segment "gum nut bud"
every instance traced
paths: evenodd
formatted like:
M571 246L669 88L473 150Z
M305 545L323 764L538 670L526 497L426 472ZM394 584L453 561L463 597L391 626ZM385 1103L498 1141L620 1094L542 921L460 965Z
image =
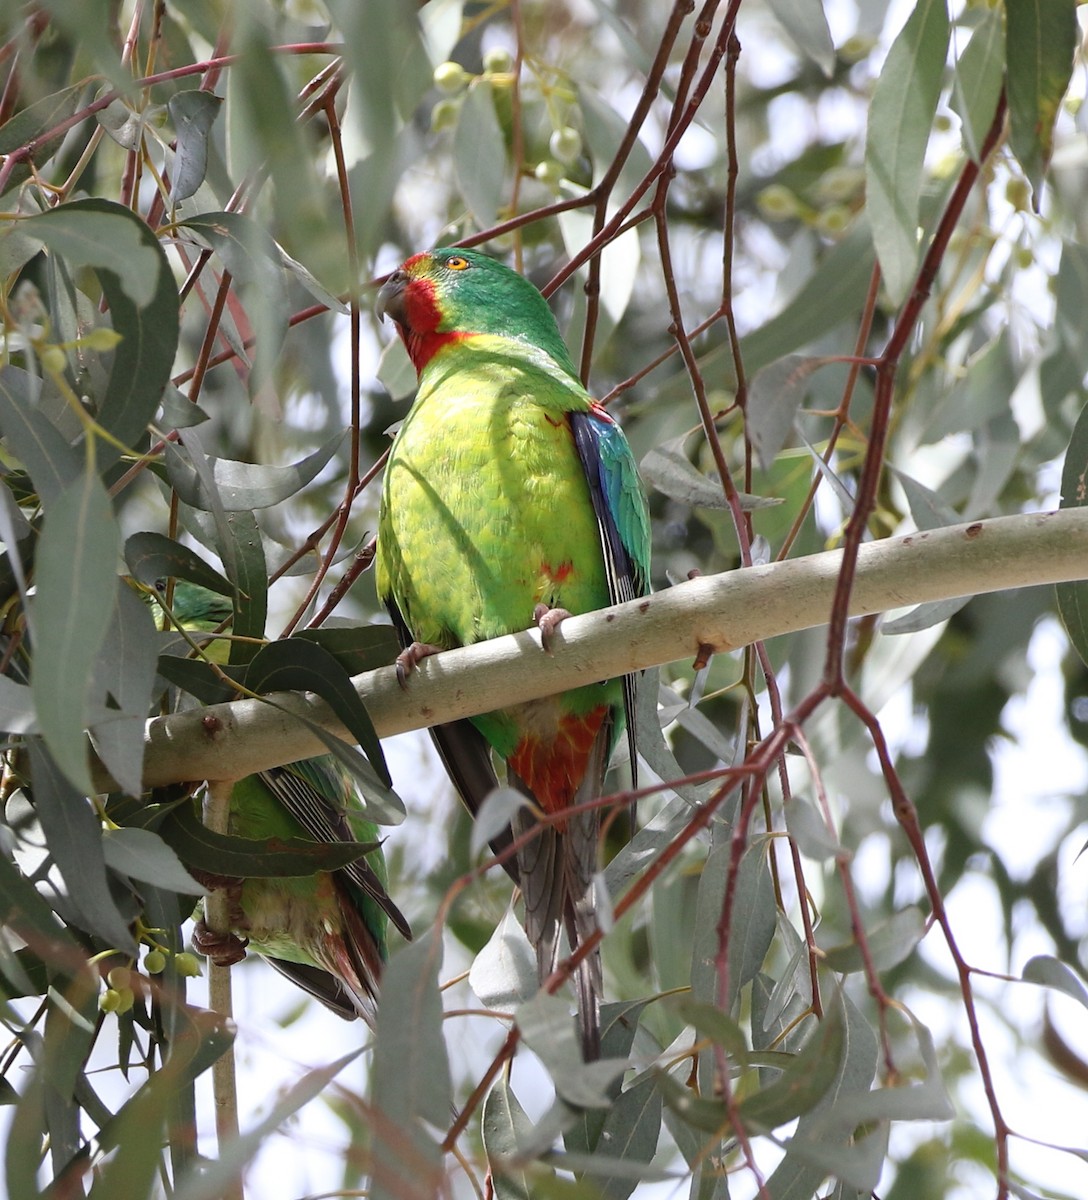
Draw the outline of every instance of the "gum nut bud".
M433 76L434 85L441 91L449 95L455 94L465 87L470 77L468 73L460 64L453 61L447 61L440 64L434 69Z
M187 977L200 977L202 973L201 965L196 956L188 952L183 952L176 955L174 959L175 968L180 975Z
M787 219L797 216L800 210L796 197L790 190L782 185L774 184L765 188L758 194L757 202L764 215L773 220L780 220Z
M564 177L565 173L562 164L553 159L547 159L538 163L534 171L535 178L541 182L552 186L557 185Z
M1005 190L1005 199L1019 211L1025 211L1030 207L1031 190L1027 180L1021 177L1013 177L1008 180Z
M134 991L130 988L126 987L117 990L118 1003L115 1011L119 1014L127 1013L133 1007L134 1001Z
M504 74L510 71L513 65L513 57L505 47L493 47L486 52L483 57L483 65L486 72L490 74Z
M165 969L166 963L166 956L161 950L153 949L146 954L143 961L144 968L148 973L153 975L161 973Z
M107 979L110 988L119 990L128 987L130 983L130 972L128 968L119 967L115 967L108 972Z
M112 328L100 327L93 330L81 339L81 344L88 349L101 353L113 350L122 339L122 335Z
M67 367L67 358L64 351L58 346L49 345L42 348L40 355L41 362L44 369L52 374L62 373Z
M562 163L570 164L576 161L581 153L582 145L582 139L580 133L571 126L564 126L552 132L549 142L549 149L552 156Z
M440 132L452 128L456 125L461 106L453 99L444 99L435 104L431 112L431 129L435 132Z
M109 1013L117 1011L120 1001L120 993L116 990L111 988L104 991L99 995L98 1002L98 1006L99 1010L105 1013Z

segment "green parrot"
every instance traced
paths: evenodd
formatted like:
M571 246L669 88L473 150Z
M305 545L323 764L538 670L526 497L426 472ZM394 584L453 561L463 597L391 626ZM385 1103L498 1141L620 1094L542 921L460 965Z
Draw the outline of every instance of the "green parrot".
M385 857L380 847L346 867L310 876L211 881L230 888L233 934L216 934L199 921L192 939L196 948L216 961L229 964L244 957L246 941L276 969L346 1020L362 1017L373 1028L381 971L387 956L387 928L390 921L405 938L411 938L410 926L388 895ZM379 842L378 826L362 817L362 804L350 775L334 757L326 754L241 778L232 789L229 831L236 836L255 839L307 838L325 842L344 840ZM230 620L233 610L229 599L180 580L173 593L172 614L190 633L211 632ZM227 641L222 638L207 645L205 653L214 660L225 660Z
M402 677L429 653L539 626L547 648L561 619L648 593L650 524L632 453L618 424L586 393L544 297L528 280L484 254L448 247L409 258L380 289L378 312L393 319L419 376L418 394L393 443L384 477L376 560L376 584L406 647L398 662ZM443 726L432 731L450 775L473 814L498 782L490 751L505 762L507 781L551 817L600 796L612 751L626 726L634 772L634 676L625 676ZM574 947L597 930L593 880L598 868L599 809L574 813L542 826L526 807L493 847L501 849L530 829L538 830L510 869L524 896L526 933L536 950L542 980L556 967L561 927ZM600 957L593 952L575 975L583 1051L588 1060L599 1055Z

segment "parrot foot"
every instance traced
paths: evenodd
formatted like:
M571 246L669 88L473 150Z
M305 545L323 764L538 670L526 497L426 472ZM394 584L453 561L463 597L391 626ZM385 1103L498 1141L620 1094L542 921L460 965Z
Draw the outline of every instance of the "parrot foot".
M415 641L398 656L395 663L398 682L402 689L406 689L408 677L421 661L428 657L441 652L445 648L432 644Z
M202 918L196 922L192 936L192 942L197 951L216 965L222 967L231 966L245 959L248 938L242 938L231 932L221 932L210 930Z
M540 602L534 609L534 622L540 630L544 650L550 654L555 634L562 622L572 615L568 610L561 608L552 608Z

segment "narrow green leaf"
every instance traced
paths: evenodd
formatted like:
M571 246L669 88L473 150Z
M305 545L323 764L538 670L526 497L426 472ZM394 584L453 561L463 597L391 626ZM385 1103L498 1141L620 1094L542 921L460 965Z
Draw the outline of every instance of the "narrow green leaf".
M0 367L0 427L11 451L17 456L30 476L45 508L55 501L81 471L82 459L60 432L37 408L41 390L41 381L19 368L8 365Z
M751 380L746 415L746 427L763 470L770 470L776 456L785 445L793 426L796 414L807 393L809 377L827 360L796 355L788 355L757 371Z
M154 531L141 531L130 536L124 543L124 557L132 577L152 588L161 580L172 578L185 579L222 595L231 596L234 590L228 580L185 545Z
M477 226L482 229L495 223L497 211L501 203L506 167L506 153L505 140L497 118L491 84L482 78L470 87L463 100L453 143L453 165L459 191Z
M1060 991L1076 1000L1088 1009L1088 993L1084 984L1066 964L1049 955L1034 956L1025 966L1021 977L1026 981Z
M271 1107L266 1116L239 1138L220 1150L219 1158L213 1160L201 1159L179 1183L173 1200L220 1200L229 1186L240 1177L245 1167L276 1131L293 1117L305 1105L325 1091L340 1072L358 1058L366 1047L359 1047L327 1066L310 1070L296 1083L290 1087L279 1101ZM372 1189L371 1196L378 1193Z
M1017 0L1005 6L1005 30L1011 146L1033 186L1036 196L1052 152L1054 126L1060 104L1070 81L1078 38L1075 0Z
M909 291L918 262L918 230L924 158L940 92L949 38L949 26L946 0L919 0L892 46L876 86L870 106L866 147L866 199L874 243L888 291L894 303L901 303Z
M45 900L5 855L0 854L0 924L13 930L32 950L39 960L50 964L51 969L69 974L79 969L83 962L82 952L72 936L61 924Z
M777 1127L811 1110L830 1088L840 1070L845 1045L844 1026L841 1007L837 1005L829 1009L798 1054L778 1079L756 1092L745 1096L739 1104L739 1115L747 1126L757 1132Z
M646 453L640 464L640 473L645 482L671 498L696 507L718 510L729 509L729 504L720 483L702 473L689 461L683 448L688 436L686 434ZM740 506L743 511L753 511L782 503L779 499L740 493Z
M586 1063L582 1058L568 1001L540 990L533 998L517 1007L517 1021L524 1042L540 1059L549 1072L558 1095L568 1104L576 1107L605 1108L610 1104L609 1084L626 1069L627 1059L609 1059Z
M120 285L135 304L143 308L151 304L158 290L160 273L166 269L165 260L147 226L128 209L112 201L88 199L63 204L25 220L21 227L24 233L35 238L52 253L62 256L71 266L86 266L115 273Z
M951 101L951 105L961 119L965 147L972 160L979 163L982 144L993 121L1003 82L1004 66L1003 10L996 7L985 12L956 64Z
M93 688L101 695L92 672L112 616L120 542L120 532L109 499L97 476L85 473L78 476L45 515L36 562L36 591L30 613L34 652L31 679L41 730L58 765L79 790L89 794L92 789L87 757L86 727Z
M687 1126L705 1133L724 1134L729 1127L729 1116L723 1101L698 1095L695 1091L679 1082L666 1072L657 1069L657 1081L664 1103ZM705 1138L700 1142L705 1146Z
M425 1124L445 1128L452 1096L448 1061L442 1026L442 1006L438 983L443 951L439 932L432 928L391 958L383 976L371 1077L372 1099L383 1124L398 1132L396 1141L377 1135L373 1145L374 1165L371 1195L376 1200L401 1200L408 1180L422 1194L436 1194L443 1174L439 1149Z
M0 155L7 155L38 139L40 135L66 120L77 111L85 92L85 84L77 83L58 92L45 96L24 108L0 127ZM36 145L34 160L40 164L52 158L66 135L60 134ZM21 161L14 169L8 181L9 188L15 188L31 176L30 165Z
M523 1167L512 1162L519 1153L519 1143L528 1140L532 1132L532 1124L507 1081L500 1078L489 1092L484 1104L481 1123L484 1147L492 1173L496 1200L533 1200L535 1187L539 1182L536 1172L531 1176Z
M396 660L401 648L395 630L388 624L367 625L334 625L321 628L301 630L293 636L298 639L316 642L337 659L350 677L391 664Z
M658 1074L650 1070L623 1091L608 1111L597 1147L596 1159L610 1157L619 1160L627 1167L650 1164L656 1152L661 1123L662 1100ZM647 1178L646 1172L635 1171L630 1175L609 1172L605 1164L599 1163L594 1172L603 1181L602 1200L627 1200L641 1178Z
M306 877L321 871L331 871L355 861L374 850L377 844L343 841L321 843L305 838L248 839L208 830L197 817L191 804L182 804L169 813L157 828L161 837L187 867L220 875L242 878Z
M227 512L244 512L273 506L291 498L314 479L325 467L343 443L347 431L336 434L319 449L297 463L287 466L258 465L231 460L211 459L213 484L218 501ZM213 498L208 484L179 451L167 449L167 469L171 484L184 502L195 508L212 511ZM187 447L191 445L192 430L182 436Z
M107 830L103 835L103 849L106 863L114 870L129 877L151 883L163 888L188 895L199 895L204 888L186 871L176 853L159 835L149 830L136 828Z
M835 50L823 5L820 0L769 0L770 10L799 49L815 63L827 78L832 78L835 64Z
M51 854L65 882L69 897L77 908L81 924L117 949L130 954L136 954L136 943L110 892L102 846L102 828L86 797L75 790L37 740L32 738L28 744L35 807Z
M195 194L206 176L209 134L223 102L221 98L201 89L188 89L174 94L167 102L167 107L176 132L176 146L171 193L172 200L177 203Z
M341 664L321 646L310 640L289 638L266 644L252 659L247 674L247 687L258 692L270 692L278 690L312 691L326 701L366 755L386 788L392 785L382 749L369 715Z
M911 906L894 914L887 920L867 931L868 949L878 970L888 970L902 962L912 953L926 931L926 918L918 907ZM847 973L864 969L865 964L857 942L852 939L844 944L824 948L823 953L828 966L837 973Z

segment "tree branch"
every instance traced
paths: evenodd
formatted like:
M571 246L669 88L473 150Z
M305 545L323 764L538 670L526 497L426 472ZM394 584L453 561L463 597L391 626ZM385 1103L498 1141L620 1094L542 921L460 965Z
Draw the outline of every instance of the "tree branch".
M691 580L649 597L565 620L557 633L551 654L543 654L536 629L426 658L413 673L406 689L399 688L392 666L357 676L353 681L381 737L483 712L694 655L702 645L724 653L753 642L828 623L843 552L831 552ZM1088 507L1003 517L877 541L861 546L849 614L858 616L935 600L1085 578L1088 555ZM249 698L148 721L144 773L145 787L210 778L233 778L325 751L321 742L293 717L296 713L343 737L347 735L323 701L310 694L276 693L275 706ZM95 786L106 792L116 787L100 763L95 762Z

